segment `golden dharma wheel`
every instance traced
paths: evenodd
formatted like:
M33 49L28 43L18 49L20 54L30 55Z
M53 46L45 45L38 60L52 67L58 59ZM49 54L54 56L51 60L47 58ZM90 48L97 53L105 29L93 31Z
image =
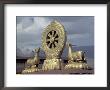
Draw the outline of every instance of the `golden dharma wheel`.
M42 35L42 47L46 54L46 58L48 59L59 58L62 52L62 51L64 48L66 40L66 34L64 28L64 26L57 21L56 20L52 22L51 21L50 25L47 26L44 31Z

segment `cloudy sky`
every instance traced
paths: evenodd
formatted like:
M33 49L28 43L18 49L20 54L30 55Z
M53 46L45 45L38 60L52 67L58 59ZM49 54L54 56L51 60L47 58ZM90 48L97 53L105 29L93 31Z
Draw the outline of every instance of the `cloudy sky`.
M65 29L65 30L67 33L67 41L73 44L73 45L82 46L93 46L94 44L94 17L92 16L56 16L58 17L54 16L50 16L46 17L44 16L40 17L34 16L17 16L16 18L17 28L16 26L17 32L17 48L21 49L22 51L25 50L29 50L27 49L33 50L34 48L41 47L41 35L44 30L44 28L54 20L56 20L60 22L60 23L64 25Z

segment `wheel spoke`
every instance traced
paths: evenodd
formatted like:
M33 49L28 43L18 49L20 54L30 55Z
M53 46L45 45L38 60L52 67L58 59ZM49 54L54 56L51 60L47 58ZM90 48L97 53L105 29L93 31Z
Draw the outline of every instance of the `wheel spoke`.
M58 33L55 31L53 30L49 32L47 38L46 43L47 41L47 46L52 49L56 47L58 43L59 37L58 38Z
M49 43L48 46L50 48L51 43Z
M51 40L49 39L47 39L47 42Z
M54 48L54 44L52 42L52 50Z
M58 40L58 38L53 39L56 40Z
M52 36L54 36L54 31L52 31Z
M51 34L49 32L48 36L51 38Z
M57 33L55 33L54 37L58 36L57 35Z
M57 42L54 42L56 48L57 45Z

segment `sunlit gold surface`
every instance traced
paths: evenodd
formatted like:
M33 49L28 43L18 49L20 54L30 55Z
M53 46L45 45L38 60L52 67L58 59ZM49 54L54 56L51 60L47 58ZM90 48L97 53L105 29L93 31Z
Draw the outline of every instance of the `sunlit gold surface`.
M45 28L43 33L42 34L42 49L44 50L46 57L42 66L42 69L40 69L35 65L39 65L40 60L38 54L40 50L40 48L35 49L36 54L35 55L33 58L29 58L26 63L25 69L21 72L24 73L31 73L41 71L57 70L66 69L88 69L88 66L86 61L84 52L80 51L76 51L72 50L72 45L69 43L67 43L68 53L67 58L68 62L65 66L62 59L61 58L62 50L63 52L66 41L66 34L64 28L64 26L57 21L56 20L52 22Z
M44 62L42 69L42 70L46 71L44 70L50 70L61 69L61 59L46 59Z
M71 69L69 68L78 69L87 69L88 67L87 63L86 62L84 53L81 51L73 51L72 49L72 45L71 44L67 44L68 48L68 63L65 67L65 69Z
M83 63L73 62L72 63L68 63L65 67L65 69L88 69L88 67L87 63Z
M35 72L39 70L36 66L36 64L39 64L39 60L40 62L38 54L40 50L40 48L36 48L35 51L35 56L32 58L30 58L26 61L25 66L26 64L24 71L23 69L22 73L28 73Z
M53 21L51 24L46 27L42 35L42 47L45 52L46 56L46 60L44 62L42 69L45 70L49 70L54 69L52 70L57 69L61 69L60 64L61 64L61 60L60 57L62 53L62 51L64 48L66 40L66 33L65 33L63 25L62 25L57 21Z
M34 65L29 68L26 67L26 68L21 72L25 74L26 73L30 73L39 71L40 69L37 68L36 65Z

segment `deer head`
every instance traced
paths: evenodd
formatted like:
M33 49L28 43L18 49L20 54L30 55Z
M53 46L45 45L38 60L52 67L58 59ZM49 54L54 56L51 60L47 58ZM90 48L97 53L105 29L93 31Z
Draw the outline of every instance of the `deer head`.
M35 53L38 53L40 50L40 48L36 48L35 51Z

